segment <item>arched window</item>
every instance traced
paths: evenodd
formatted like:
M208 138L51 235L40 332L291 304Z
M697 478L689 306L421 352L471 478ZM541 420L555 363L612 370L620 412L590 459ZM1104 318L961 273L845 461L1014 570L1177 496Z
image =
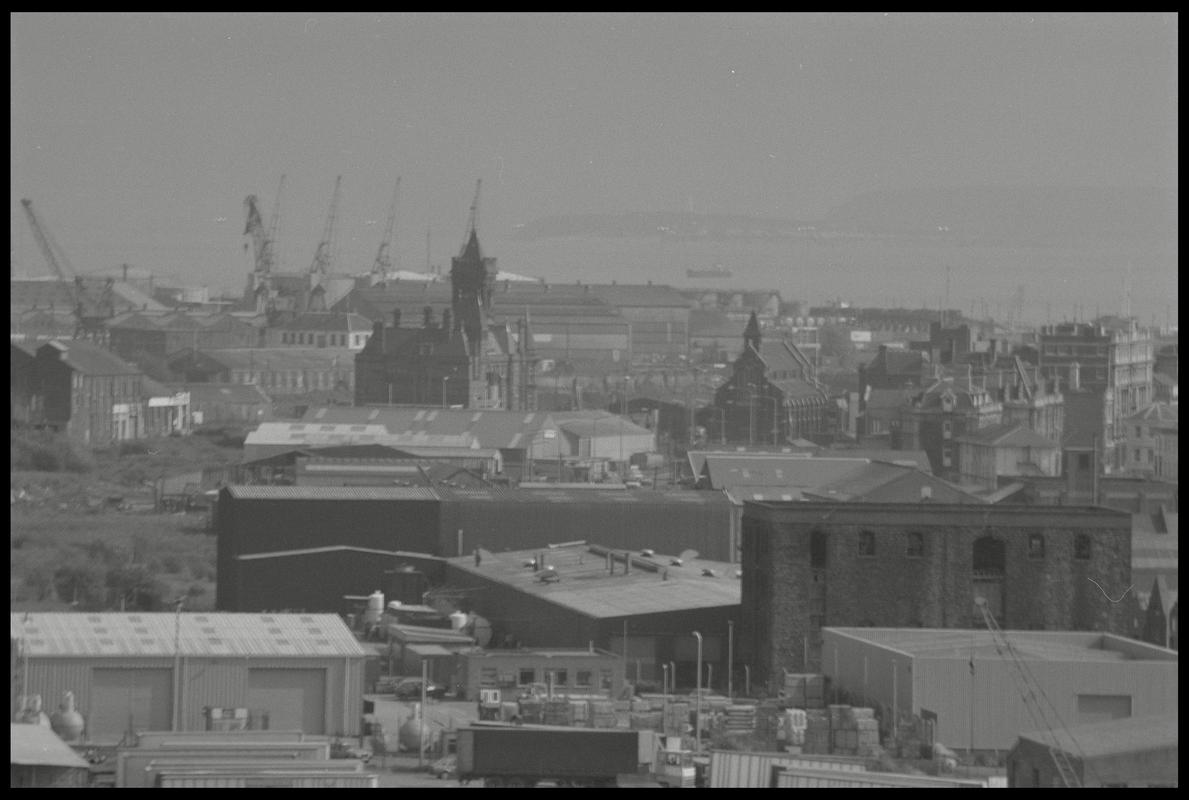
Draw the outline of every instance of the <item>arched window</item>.
M862 556L870 557L875 555L875 536L873 532L869 530L861 530L859 537L859 555Z
M973 548L973 569L976 574L1001 575L1005 573L1006 550L1004 542L996 539L988 534L975 541Z
M824 569L827 565L827 545L825 532L818 530L811 532L810 547L810 552L811 568Z
M924 556L924 537L920 532L910 531L907 535L906 555L911 558L920 558Z
M1091 537L1086 534L1078 534L1075 539L1074 548L1074 557L1078 560L1090 560L1092 556L1092 548Z
M1029 535L1028 542L1028 556L1032 559L1043 559L1045 556L1045 542L1043 534L1035 533Z

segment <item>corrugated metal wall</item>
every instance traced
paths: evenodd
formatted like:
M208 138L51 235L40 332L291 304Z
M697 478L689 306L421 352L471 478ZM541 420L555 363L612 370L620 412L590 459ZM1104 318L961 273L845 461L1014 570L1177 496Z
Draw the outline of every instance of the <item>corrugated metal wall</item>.
M919 713L919 708L914 707L914 688L919 678L913 666L913 659L905 654L837 634L827 628L823 633L822 669L831 679L832 687L845 691L852 699L865 698L869 701L884 703L890 710L894 697L896 710L898 714ZM832 694L825 699L827 703L836 702Z
M929 708L938 714L938 739L953 747L968 747L972 685L974 695L975 749L1009 749L1019 733L1038 728L1028 713L1015 680L1014 667L1001 660L976 659L973 681L967 661L950 659L917 659L915 667L917 705ZM1026 662L1034 677L1068 727L1079 724L1077 698L1078 694L1101 695L1131 695L1131 716L1158 714L1177 706L1178 694L1177 662L1119 661L1078 661Z
M361 723L363 683L363 657L294 658L182 658L183 689L181 719L186 730L205 730L204 707L248 707L248 669L323 669L326 673L325 731L308 731L306 733L358 735ZM41 694L45 713L52 713L58 706L65 691L74 691L77 708L89 725L94 701L92 676L95 669L146 670L168 670L172 676L173 658L61 658L49 659L31 658L29 665L29 694ZM117 741L123 731L91 731L86 734L93 739Z

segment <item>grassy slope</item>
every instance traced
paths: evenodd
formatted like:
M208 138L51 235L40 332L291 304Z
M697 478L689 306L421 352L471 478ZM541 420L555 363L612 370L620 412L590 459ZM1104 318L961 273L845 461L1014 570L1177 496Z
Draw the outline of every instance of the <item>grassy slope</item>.
M10 473L10 488L25 495L10 505L10 611L68 608L68 599L43 590L55 572L65 565L92 565L109 568L131 563L144 565L165 586L164 596L170 598L189 593L188 608L196 610L213 608L215 569L215 542L205 531L205 514L129 513L105 507L104 499L118 497L146 505L152 501L151 482L157 478L239 461L243 451L218 445L200 436L183 439L169 438L144 442L143 453L120 452L116 447L94 452L95 469L87 473L45 472L14 470Z

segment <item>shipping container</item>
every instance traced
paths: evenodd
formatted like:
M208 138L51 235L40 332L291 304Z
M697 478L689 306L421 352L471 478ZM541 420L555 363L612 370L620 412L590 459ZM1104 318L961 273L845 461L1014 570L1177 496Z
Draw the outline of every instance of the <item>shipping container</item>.
M987 788L983 781L967 780L887 773L859 772L842 772L827 770L776 767L769 786L777 788Z
M235 759L173 758L167 756L150 762L144 769L138 781L141 786L158 786L158 777L165 774L174 774L184 772L224 773L240 775L264 772L303 772L363 773L363 761L346 759L325 761L309 761L297 759Z
M158 776L155 786L161 788L378 788L378 775L371 773L350 774L331 771L315 772L270 771L238 773L196 770L183 770L176 772L167 772Z
M639 773L641 763L652 763L656 741L650 732L583 728L500 726L484 727L474 726L458 730L458 769L460 779L484 778L486 786L521 786L547 780L583 785L613 785L619 775Z
M867 759L832 756L811 756L781 753L727 751L713 750L710 755L709 788L765 788L771 786L773 769L784 767L810 769L834 772L861 772L866 770Z
M211 746L193 745L160 748L123 750L117 753L116 772L116 784L118 788L143 786L144 769L155 760L202 759L274 759L320 761L329 761L329 744L325 742L294 743L290 742L254 742L237 745L215 745Z

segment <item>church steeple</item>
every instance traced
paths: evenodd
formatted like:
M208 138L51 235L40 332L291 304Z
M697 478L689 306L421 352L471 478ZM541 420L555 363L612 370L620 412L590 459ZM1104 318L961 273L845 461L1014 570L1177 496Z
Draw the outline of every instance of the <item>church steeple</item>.
M760 348L761 336L760 328L757 317L754 311L750 315L749 320L744 332L745 352L749 347L758 353Z
M496 258L483 257L477 234L477 206L478 194L472 206L469 233L458 256L452 259L450 277L452 290L453 332L462 332L472 348L481 347L483 332L491 305L492 288L497 274Z

